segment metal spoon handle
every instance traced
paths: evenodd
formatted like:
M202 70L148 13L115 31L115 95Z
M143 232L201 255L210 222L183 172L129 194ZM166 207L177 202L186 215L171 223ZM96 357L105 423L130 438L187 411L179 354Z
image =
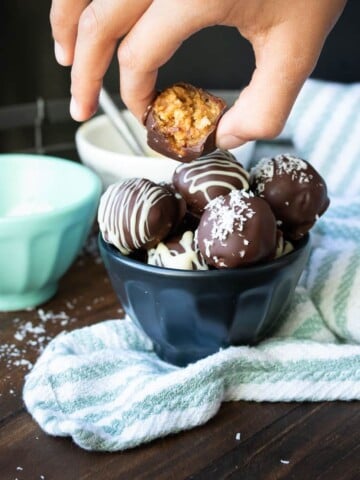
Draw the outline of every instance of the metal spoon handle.
M99 103L101 107L104 112L108 117L134 155L145 156L146 152L133 131L131 127L126 120L122 112L116 105L106 90L103 87L100 92Z

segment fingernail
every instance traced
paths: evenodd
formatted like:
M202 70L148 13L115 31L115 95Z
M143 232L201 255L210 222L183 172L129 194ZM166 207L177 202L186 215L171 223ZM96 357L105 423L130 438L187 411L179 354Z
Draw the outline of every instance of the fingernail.
M244 142L242 139L236 136L232 135L225 135L218 139L217 146L222 149L229 149L237 147L243 144Z
M65 66L66 62L65 53L63 48L59 43L55 41L54 46L54 50L56 59L58 63Z
M77 121L81 121L81 112L79 107L74 97L72 97L70 103L70 113L73 119Z

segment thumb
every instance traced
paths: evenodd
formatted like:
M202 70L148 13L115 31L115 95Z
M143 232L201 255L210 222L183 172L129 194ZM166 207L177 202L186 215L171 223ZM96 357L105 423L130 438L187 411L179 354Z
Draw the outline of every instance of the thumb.
M313 51L308 55L304 55L300 48L302 46L295 44L295 49L283 45L290 45L276 40L271 43L268 39L266 47L255 50L257 65L249 84L241 93L234 105L224 114L219 123L217 131L217 147L225 149L233 148L250 140L275 138L281 132L298 94L303 84L315 66L320 50Z

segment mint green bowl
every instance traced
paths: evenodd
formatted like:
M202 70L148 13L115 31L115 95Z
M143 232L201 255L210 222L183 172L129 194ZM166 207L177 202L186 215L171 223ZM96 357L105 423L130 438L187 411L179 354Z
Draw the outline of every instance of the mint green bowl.
M36 306L46 301L56 293L59 280L72 264L84 244L95 217L101 192L101 181L90 169L73 161L42 155L14 154L0 154L0 311L12 311Z

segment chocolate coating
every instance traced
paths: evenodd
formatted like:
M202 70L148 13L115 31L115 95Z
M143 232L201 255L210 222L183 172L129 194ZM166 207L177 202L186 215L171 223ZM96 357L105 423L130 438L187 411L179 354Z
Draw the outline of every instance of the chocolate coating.
M184 217L187 213L187 206L185 201L181 195L176 189L174 185L171 183L167 183L163 182L159 184L169 190L172 195L174 195L175 199L177 203L177 207L178 213L177 217L169 234L171 235L176 233L178 231L179 227L183 222Z
M104 240L118 248L122 254L127 255L134 250L151 248L167 236L177 219L179 214L177 201L174 194L166 187L158 185L147 179L130 179L120 183L110 185L101 198L98 213L98 223Z
M228 195L217 197L208 204L200 220L197 235L199 249L208 264L218 268L236 268L257 263L273 257L276 247L276 220L268 204L262 199L244 191L232 190Z
M222 150L217 151L186 164L181 164L177 166L173 175L173 182L175 187L185 200L189 211L195 215L201 215L206 205L214 198L220 195L226 195L232 190L249 189L249 174L230 152Z
M182 220L175 230L173 235L182 235L184 232L189 231L195 232L198 226L199 222L199 217L195 216L189 212L186 212L186 213Z
M309 163L302 159L288 154L263 159L250 171L250 185L256 195L265 199L272 209L281 229L292 240L299 239L307 233L317 220L326 210L329 204L329 199L327 195L327 188L324 180L319 174Z
M204 90L185 83L178 83L160 92L149 107L144 122L147 129L147 143L152 149L165 156L184 162L188 162L213 151L216 149L215 138L217 124L225 110L226 104L224 100Z
M184 270L208 270L208 267L198 249L194 240L194 233L190 231L186 231L181 235L173 237L164 242L160 242L156 247L148 251L148 264L168 268L172 268Z

